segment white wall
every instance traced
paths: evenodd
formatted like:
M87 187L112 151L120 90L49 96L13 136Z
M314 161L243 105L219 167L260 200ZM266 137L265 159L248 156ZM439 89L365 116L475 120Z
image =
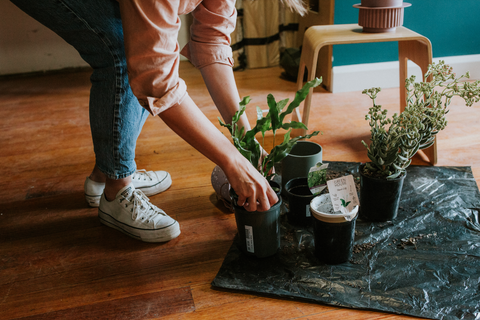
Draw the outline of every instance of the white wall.
M339 66L332 68L332 92L336 93L340 92L359 91L373 87L379 87L386 88L399 87L400 83L399 74L399 61L386 62ZM441 60L452 67L457 76L463 75L469 71L471 80L480 80L480 54L476 55L453 56L440 58L434 58L433 61L437 63ZM421 69L411 61L408 61L408 76L415 75L417 81L421 81L422 77Z
M45 71L87 66L76 51L62 39L54 33L24 13L9 1L0 0L0 75ZM187 42L188 36L188 30L187 26L188 17L182 17L182 28L179 35L180 48Z

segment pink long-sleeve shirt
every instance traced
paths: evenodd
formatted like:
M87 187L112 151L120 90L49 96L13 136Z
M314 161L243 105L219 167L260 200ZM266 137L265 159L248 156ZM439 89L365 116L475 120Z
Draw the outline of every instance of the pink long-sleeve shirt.
M214 63L219 63L233 66L230 36L235 27L236 17L235 0L119 0L124 31L124 37L129 79L132 90L138 99L141 105L153 115L157 115L163 111L182 102L187 95L186 83L179 77L179 54L185 55L196 68L201 68ZM190 29L190 38L188 43L180 52L177 40L180 24L179 15L186 14L192 12L193 22Z

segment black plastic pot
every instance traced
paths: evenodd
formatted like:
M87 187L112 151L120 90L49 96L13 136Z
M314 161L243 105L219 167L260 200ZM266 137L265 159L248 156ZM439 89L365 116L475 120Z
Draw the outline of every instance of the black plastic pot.
M287 217L289 222L294 225L303 226L310 226L312 223L312 219L310 209L310 204L311 200L315 197L310 191L307 178L294 178L289 181L285 184L285 188L288 199L288 208Z
M256 211L252 212L247 211L244 207L240 207L236 205L236 200L232 201L234 209L234 213L241 247L242 251L246 254L262 258L274 255L278 250L280 246L280 226L279 219L281 210L282 200L280 195L281 186L273 181L269 183L273 187L279 188L277 194L279 201L268 210L263 212Z
M317 207L320 197L329 201L329 195L325 194L317 197L313 200L311 206L313 226L314 226L315 256L321 261L329 265L340 264L349 261L352 255L353 246L355 235L356 220L358 216L358 207L347 214L336 214L323 212L323 209Z
M391 221L396 218L400 201L404 180L406 176L406 172L401 176L393 180L389 180L382 178L375 178L367 176L363 173L363 164L359 169L361 178L360 191L360 210L359 217L363 220L375 222L382 222Z

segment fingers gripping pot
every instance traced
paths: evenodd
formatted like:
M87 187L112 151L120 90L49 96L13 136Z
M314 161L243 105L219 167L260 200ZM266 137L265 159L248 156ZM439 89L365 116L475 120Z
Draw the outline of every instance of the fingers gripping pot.
M314 198L310 204L310 208L313 219L315 247L315 256L320 260L328 264L338 264L346 262L351 258L354 239L356 221L358 214L358 206L356 206L350 211L345 213L335 212L332 205L329 194L324 194Z
M237 200L233 195L232 201L239 239L240 248L245 254L261 258L272 256L277 252L280 246L280 224L279 220L282 204L282 199L280 195L281 187L277 182L269 181L270 184L274 190L278 190L277 194L279 201L266 211L257 211L249 212L243 207L237 206Z

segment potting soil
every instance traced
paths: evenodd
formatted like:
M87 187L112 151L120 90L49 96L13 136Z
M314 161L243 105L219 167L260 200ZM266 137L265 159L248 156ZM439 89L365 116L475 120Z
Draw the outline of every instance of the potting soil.
M236 238L212 284L214 288L230 289L283 298L296 299L349 308L375 310L435 319L480 319L480 194L470 167L440 167L410 166L405 180L397 219L390 222L374 223L357 220L352 258L348 262L337 265L326 265L314 257L313 227L296 227L288 223L284 214L281 218L281 247L275 256L261 259L244 255ZM330 162L329 169L347 175L352 173L357 180L359 163Z

